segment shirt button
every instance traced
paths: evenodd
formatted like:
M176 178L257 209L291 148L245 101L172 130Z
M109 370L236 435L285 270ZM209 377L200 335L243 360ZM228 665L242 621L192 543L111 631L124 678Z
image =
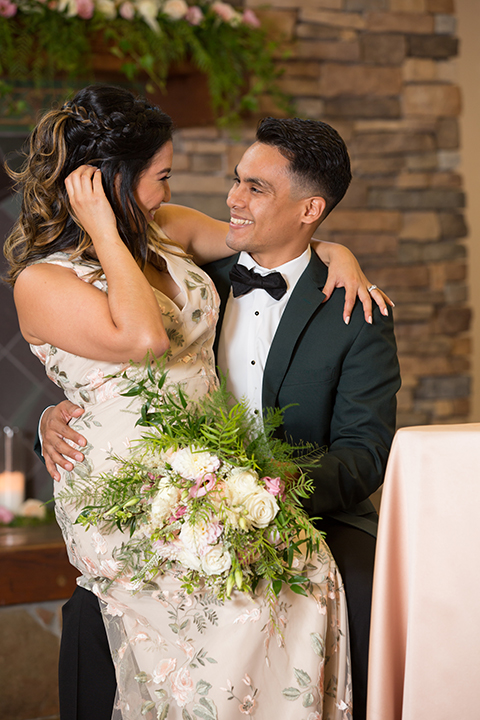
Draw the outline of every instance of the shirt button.
M259 316L259 311L255 311L255 316Z
M251 360L251 365L255 365L255 363L256 365L255 360Z

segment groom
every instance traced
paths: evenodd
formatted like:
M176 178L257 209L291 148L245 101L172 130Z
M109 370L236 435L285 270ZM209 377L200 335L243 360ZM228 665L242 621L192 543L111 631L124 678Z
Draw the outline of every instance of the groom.
M348 325L340 323L345 293L337 289L327 303L322 304L327 268L310 249L310 241L317 227L345 194L351 178L349 157L344 143L336 131L325 123L307 120L266 118L259 126L255 143L246 151L236 169L235 182L227 200L231 215L226 244L238 254L206 267L222 298L218 335L217 361L221 369L229 371L230 388L237 397L246 396L257 413L268 407L287 407L282 433L295 444L302 441L329 447L314 475L315 493L307 505L310 516L324 518L316 525L327 532L327 540L342 574L347 595L352 657L354 719L362 720L365 716L370 606L377 517L368 496L380 486L395 426L395 396L400 384L392 320L376 311L373 324L365 324L361 307L355 306ZM61 648L70 665L73 646L78 676L63 678L61 692L73 702L80 702L82 684L98 683L98 704L106 693L114 694L114 678L96 597L79 588L65 607L64 636L72 641ZM47 442L49 428L42 429Z

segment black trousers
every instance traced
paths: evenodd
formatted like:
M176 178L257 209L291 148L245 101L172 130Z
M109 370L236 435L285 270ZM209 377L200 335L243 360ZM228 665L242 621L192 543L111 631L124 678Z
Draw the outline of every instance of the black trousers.
M317 528L326 532L326 541L340 570L345 587L349 625L353 695L353 720L366 720L367 679L372 592L376 539L362 530L346 525L331 518L326 518L316 523Z
M63 608L63 625L59 667L60 720L110 720L116 692L115 673L98 600L94 594L82 588L78 587ZM344 583L347 598L352 665L354 720L365 720L370 614L375 546L375 538L362 531L331 519L319 521L317 526L327 533L326 540L339 567Z

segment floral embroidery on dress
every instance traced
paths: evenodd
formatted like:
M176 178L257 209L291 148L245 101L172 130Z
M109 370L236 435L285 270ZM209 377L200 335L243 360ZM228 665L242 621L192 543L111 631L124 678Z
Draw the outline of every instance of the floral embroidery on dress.
M181 587L182 578L175 566L141 590L128 574L116 577L125 537L117 529L108 534L94 527L87 529L74 523L79 511L57 498L55 510L71 563L80 570L79 584L98 596L116 670L119 691L118 708L123 720L240 720L248 716L256 720L351 720L351 693L345 596L342 582L326 545L322 545L320 553L296 570L310 578L309 598L281 591L275 611L275 624L260 588L254 596L232 593L232 599L224 603L200 590L188 595ZM113 469L115 456L131 452L143 430L135 424L140 410L134 398L121 395L128 384L145 378L145 366L87 360L49 345L31 347L53 381L64 389L67 399L84 407L84 414L70 425L86 437L85 459L69 472L62 470L60 483L53 484L56 496L66 487L90 486L101 473ZM156 290L171 348L165 360L172 382L181 383L189 397L203 396L216 385L215 362L212 349L220 299L211 281L189 259L164 253L167 265L185 300L182 308ZM56 253L45 260L73 269L80 278L87 280L95 266L80 260L71 261L67 253ZM103 277L94 286L105 292L108 285Z

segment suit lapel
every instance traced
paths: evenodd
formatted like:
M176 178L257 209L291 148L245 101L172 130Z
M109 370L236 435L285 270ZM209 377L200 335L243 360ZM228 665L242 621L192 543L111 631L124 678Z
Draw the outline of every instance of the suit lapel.
M327 275L327 268L319 259L316 254L312 252L312 257L309 264L297 283L284 311L269 351L263 377L262 404L264 408L276 406L278 393L289 366L290 360L298 339L310 319L325 298L322 289L325 284Z

